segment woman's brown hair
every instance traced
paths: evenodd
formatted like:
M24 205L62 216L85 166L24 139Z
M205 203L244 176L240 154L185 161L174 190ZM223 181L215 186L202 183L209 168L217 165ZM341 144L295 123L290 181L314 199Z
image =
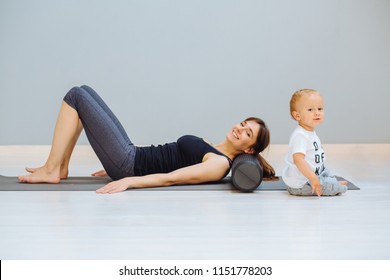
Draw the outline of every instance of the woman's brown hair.
M250 148L254 149L255 153L254 153L263 169L263 177L264 179L273 180L277 179L274 168L267 162L261 154L269 145L270 143L270 132L267 126L263 120L259 118L255 117L250 117L245 120L246 121L253 121L259 124L260 128L255 144Z

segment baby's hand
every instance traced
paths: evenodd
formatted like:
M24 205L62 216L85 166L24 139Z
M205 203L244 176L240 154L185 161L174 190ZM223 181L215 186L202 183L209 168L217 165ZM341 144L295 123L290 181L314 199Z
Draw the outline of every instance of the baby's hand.
M312 192L313 194L317 194L317 196L321 196L322 194L322 188L320 184L320 182L318 178L315 179L310 181L310 182L312 186Z

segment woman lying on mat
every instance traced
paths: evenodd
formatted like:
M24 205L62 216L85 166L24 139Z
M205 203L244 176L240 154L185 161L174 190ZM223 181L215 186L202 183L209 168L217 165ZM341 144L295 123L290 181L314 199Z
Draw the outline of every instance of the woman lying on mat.
M228 174L233 159L241 153L256 154L264 170L264 177L272 177L276 174L272 168L259 154L270 144L270 134L268 128L262 120L257 118L249 118L233 127L227 135L225 141L216 145L210 145L200 138L188 135L181 137L176 142L163 145L144 147L137 147L130 140L119 121L98 94L89 86L73 87L64 97L55 128L51 150L45 165L39 168L25 168L31 174L18 177L21 182L30 183L57 183L68 177L68 165L74 147L83 128L92 147L105 169L91 174L95 176L108 176L115 180L95 192L100 193L111 193L120 192L130 188L137 188L183 184L195 184L220 180Z

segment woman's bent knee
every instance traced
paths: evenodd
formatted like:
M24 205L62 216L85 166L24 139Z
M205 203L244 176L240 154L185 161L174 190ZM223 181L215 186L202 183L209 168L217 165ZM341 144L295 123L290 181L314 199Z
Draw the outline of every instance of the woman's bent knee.
M77 110L78 105L83 96L88 95L88 93L81 87L76 86L72 88L68 91L68 92L64 97L63 99L68 105Z

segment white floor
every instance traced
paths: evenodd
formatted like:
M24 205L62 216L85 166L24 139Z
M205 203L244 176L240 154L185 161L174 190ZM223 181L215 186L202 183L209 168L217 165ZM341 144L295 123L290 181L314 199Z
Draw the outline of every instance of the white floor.
M293 197L282 191L267 191L248 194L218 191L168 191L128 192L112 195L98 195L92 192L0 192L0 259L117 259L204 259L267 259L271 260L308 259L322 260L327 259L373 259L390 259L390 144L366 145L324 145L328 158L328 166L336 173L354 182L361 190L349 191L340 197ZM0 146L0 175L24 175L23 166L39 166L48 154L48 146ZM77 146L71 164L70 175L87 175L101 168L89 146ZM272 145L267 156L280 175L283 167L283 157L286 150L286 145Z

